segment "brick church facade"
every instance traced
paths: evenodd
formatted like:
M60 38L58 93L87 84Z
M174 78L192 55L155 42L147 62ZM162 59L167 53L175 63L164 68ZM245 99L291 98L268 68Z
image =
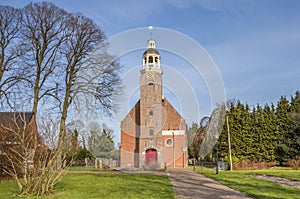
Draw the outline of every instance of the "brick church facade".
M186 124L183 118L162 94L162 76L163 72L160 66L160 54L156 49L154 40L150 39L147 43L149 48L144 52L142 57L143 63L143 67L140 74L140 99L121 122L121 133L120 156L120 166L124 168L145 168L155 166L159 168L170 167L186 167L187 151Z

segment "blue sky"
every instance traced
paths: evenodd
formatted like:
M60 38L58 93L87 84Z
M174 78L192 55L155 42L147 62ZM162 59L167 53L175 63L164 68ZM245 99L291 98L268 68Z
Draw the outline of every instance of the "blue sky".
M130 1L68 0L52 1L58 6L70 12L79 12L93 19L98 26L105 32L108 38L121 32L137 28L142 28L151 25L158 27L175 30L184 34L199 43L209 55L217 67L223 81L227 99L238 99L251 105L270 103L276 103L281 95L294 95L295 91L300 89L300 1L294 0L210 0L181 1L177 0ZM193 121L197 121L205 115L210 114L211 108L209 93L205 88L205 84L201 78L189 76L193 71L186 70L189 64L185 61L166 52L160 51L162 55L162 62L167 68L176 65L176 72L187 79L192 89L191 95L196 95L195 99L200 105L200 112L195 114L189 109L183 114L189 124ZM140 64L142 50L126 54L120 58L125 73L131 70L131 66L136 66ZM173 90L169 92L166 87L165 92L178 110L184 107L181 102L179 91ZM31 1L9 0L0 0L1 5L9 5L21 8ZM129 110L139 96L135 93L131 95L130 99L127 104ZM133 73L137 75L135 82L139 82L139 73ZM169 76L165 73L165 78ZM155 40L155 31L153 35Z

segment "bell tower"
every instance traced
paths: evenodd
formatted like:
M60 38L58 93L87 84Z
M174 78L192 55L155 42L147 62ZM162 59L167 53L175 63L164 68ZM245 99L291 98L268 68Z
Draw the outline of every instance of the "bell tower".
M141 137L150 137L157 133L158 130L160 130L161 124L158 124L161 122L159 118L161 114L159 108L161 107L162 95L162 75L163 73L160 67L160 55L155 46L155 40L149 39L147 42L148 46L147 50L143 54L143 67L141 71L140 82L140 94L141 116L141 129L143 129L141 132Z
M147 42L147 50L143 53L142 60L142 69L140 72L140 138L140 152L147 154L140 158L140 163L146 162L147 165L151 159L148 153L156 153L156 157L153 160L162 162L161 148L162 146L162 129L164 121L164 112L162 106L162 76L163 72L160 66L160 55L156 48L156 42L151 37Z

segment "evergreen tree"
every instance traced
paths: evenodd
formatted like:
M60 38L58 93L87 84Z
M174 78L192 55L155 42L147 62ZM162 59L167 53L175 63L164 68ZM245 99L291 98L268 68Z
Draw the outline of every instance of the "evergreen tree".
M198 123L194 122L193 122L191 127L189 127L187 135L188 143L189 144L188 153L189 157L192 158L198 159L198 154L200 146L201 143L198 142L197 137L197 132L199 128L199 127Z
M278 144L279 140L279 133L278 128L276 124L276 116L274 110L267 104L266 104L262 111L261 116L261 121L263 138L263 142L261 143L262 155L261 160L268 161L273 161L275 160L275 156L276 148Z
M287 100L283 95L278 102L276 108L272 102L270 107L267 103L264 107L257 104L251 111L248 104L243 104L239 101L230 103L226 115L228 122L230 131L232 155L240 160L263 161L277 161L282 165L289 159L293 159L297 156L300 156L300 93L298 90L295 95L291 97L291 101ZM228 140L227 123L225 122L219 141L219 154L222 159L228 156Z
M94 156L98 158L111 158L112 154L111 153L114 148L114 143L112 139L113 137L113 130L108 128L106 125L103 125L103 129L101 130L99 125L97 124L99 123L93 123L91 126L90 132L90 136L88 138L88 149L93 155Z
M276 110L277 122L280 134L279 137L279 141L278 145L276 149L276 160L279 161L280 165L282 165L290 158L292 158L292 153L291 149L292 141L291 134L295 129L295 123L292 119L291 114L291 106L289 102L286 98L285 96L282 96L278 102Z
M289 141L290 145L290 151L289 155L291 159L293 159L297 156L300 156L300 93L298 90L295 95L295 97L292 97L291 102L291 117L294 122L294 131L291 132L288 136Z

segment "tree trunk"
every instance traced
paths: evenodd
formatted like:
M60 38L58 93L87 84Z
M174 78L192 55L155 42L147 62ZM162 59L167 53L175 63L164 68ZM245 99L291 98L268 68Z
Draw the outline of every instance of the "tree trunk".
M32 111L33 112L36 114L37 112L38 104L39 98L38 100L39 96L39 89L35 87L34 90L34 101Z
M4 72L3 68L2 70L1 68L0 71L0 82L1 82ZM0 67L2 68L1 65L3 64L0 64ZM1 88L0 87L0 89L1 89Z
M71 93L72 81L70 81L72 76L71 74L68 82L66 85L65 95L64 98L62 110L62 113L60 121L60 128L58 144L58 150L60 150L60 155L59 153L58 159L59 167L63 166L62 165L63 150L65 141L66 131L66 122L68 109L70 104L70 100L69 98Z
M1 85L0 85L0 100L2 98L2 94L4 94L2 93L3 91L2 91L2 87L3 85L2 85L2 78L4 73L4 70L2 69L2 64L0 65L1 69L0 69L0 83L1 83ZM1 58L2 59L2 58ZM2 60L1 61L2 61Z
M34 85L34 100L32 112L34 112L36 115L38 106L39 99L39 95L40 87L39 85L41 76L40 63L36 63L38 64L36 71L37 69L36 73L36 77Z

